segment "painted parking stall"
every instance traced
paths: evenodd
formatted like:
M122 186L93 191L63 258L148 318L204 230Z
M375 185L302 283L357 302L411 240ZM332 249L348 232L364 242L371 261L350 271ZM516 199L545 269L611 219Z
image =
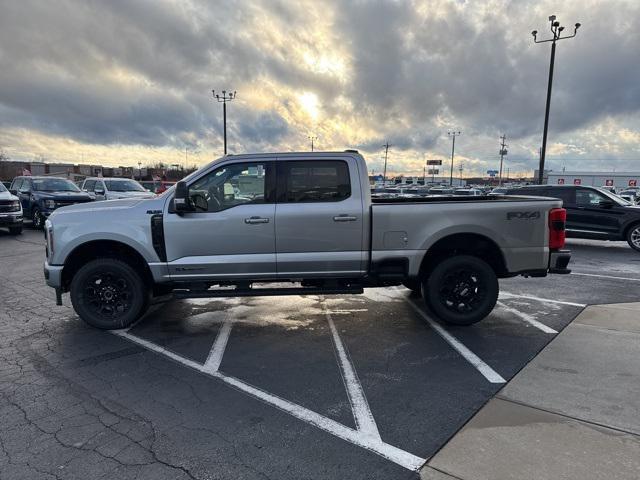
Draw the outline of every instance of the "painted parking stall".
M118 336L209 377L318 429L337 439L354 445L408 470L415 471L459 428L560 330L569 322L580 308L577 304L550 303L513 294L504 294L497 309L488 319L472 327L442 326L406 288L368 289L364 295L351 297L317 296L274 298L191 300L174 303L150 313L132 328L113 332Z

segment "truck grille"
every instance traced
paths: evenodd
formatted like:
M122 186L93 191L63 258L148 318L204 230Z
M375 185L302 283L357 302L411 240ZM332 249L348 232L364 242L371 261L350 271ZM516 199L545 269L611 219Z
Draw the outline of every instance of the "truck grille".
M55 203L57 208L76 204L79 203L85 203L89 201L90 200L85 200L65 201L57 201L56 199Z
M9 212L18 211L20 210L15 210L12 206L12 200L0 200L0 212Z

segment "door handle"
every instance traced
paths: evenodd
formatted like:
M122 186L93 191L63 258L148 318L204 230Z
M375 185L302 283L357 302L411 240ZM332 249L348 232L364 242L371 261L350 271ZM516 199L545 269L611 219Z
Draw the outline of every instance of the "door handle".
M334 216L333 219L336 222L343 222L356 221L357 219L357 217L355 216L351 216L343 214L342 215Z
M247 224L260 224L269 223L269 218L266 218L255 216L249 218L245 218L244 221Z

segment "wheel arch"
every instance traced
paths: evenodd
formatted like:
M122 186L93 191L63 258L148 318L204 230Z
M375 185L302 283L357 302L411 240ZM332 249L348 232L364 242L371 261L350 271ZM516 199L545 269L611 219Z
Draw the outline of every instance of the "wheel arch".
M484 235L477 233L454 233L441 238L428 248L421 262L419 271L422 276L427 275L430 270L442 259L457 255L469 255L477 257L483 260L489 264L495 272L498 277L503 277L508 276L508 272L504 256L501 250L495 241Z
M141 274L148 286L153 286L153 277L150 269L143 255L133 247L117 240L91 240L78 245L67 255L62 272L62 287L64 291L68 291L73 277L83 265L92 260L99 258L116 258L125 262Z

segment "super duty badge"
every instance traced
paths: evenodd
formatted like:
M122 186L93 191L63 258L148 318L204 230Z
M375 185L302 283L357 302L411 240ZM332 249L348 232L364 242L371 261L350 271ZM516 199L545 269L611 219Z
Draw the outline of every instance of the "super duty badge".
M541 215L539 211L525 211L523 212L507 212L506 217L507 215L507 220L519 219L528 220L532 220L539 219Z

